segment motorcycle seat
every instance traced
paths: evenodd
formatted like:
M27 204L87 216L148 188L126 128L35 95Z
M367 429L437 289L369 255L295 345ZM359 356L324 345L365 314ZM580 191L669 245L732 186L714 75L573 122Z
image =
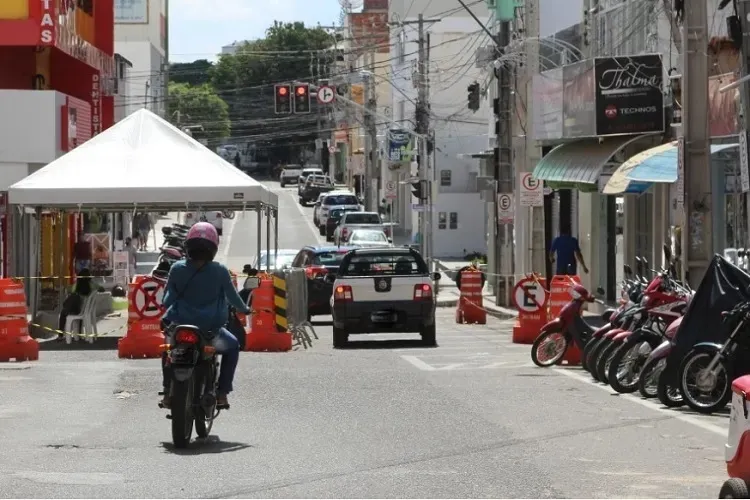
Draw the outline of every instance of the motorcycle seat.
M162 246L160 250L164 251L164 252L168 251L177 252L181 254L184 252L183 248L178 246L166 244Z
M189 230L191 226L186 225L182 224L174 223L173 222L172 227L178 230L183 229L181 230L187 231Z

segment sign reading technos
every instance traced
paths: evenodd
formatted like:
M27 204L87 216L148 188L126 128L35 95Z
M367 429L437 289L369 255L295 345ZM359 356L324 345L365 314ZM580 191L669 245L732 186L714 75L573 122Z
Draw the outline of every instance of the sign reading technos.
M653 132L662 132L664 127L663 75L662 57L656 53L651 55L604 57L595 59L596 101L596 135L638 134Z
M41 0L42 14L40 24L40 37L39 39L40 45L54 45L55 41L55 24L53 19L54 11L54 4L53 0Z

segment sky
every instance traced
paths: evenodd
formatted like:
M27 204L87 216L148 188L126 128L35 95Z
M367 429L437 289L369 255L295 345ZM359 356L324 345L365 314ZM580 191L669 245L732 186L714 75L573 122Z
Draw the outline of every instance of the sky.
M319 24L325 26L338 25L341 10L338 0L171 0L169 6L170 60L174 62L187 62L199 59L215 59L215 55L221 51L221 47L236 41L263 37L266 29L276 20L287 22L300 21L313 26Z

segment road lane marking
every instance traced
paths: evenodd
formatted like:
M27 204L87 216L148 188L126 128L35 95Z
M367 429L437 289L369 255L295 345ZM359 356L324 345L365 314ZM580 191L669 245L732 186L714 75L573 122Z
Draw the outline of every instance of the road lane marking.
M630 394L620 394L619 397L629 400L645 407L669 416L675 419L721 436L726 438L728 430L719 426L701 420L701 419L688 415L681 414L677 411L666 408L649 400L640 398ZM576 380L583 382L588 385L605 391L612 395L613 390L608 386L597 384L582 374L569 369L555 368L550 368L554 371Z
M423 371L435 371L435 368L418 358L414 356L408 356L402 355L401 358L408 362L417 368Z

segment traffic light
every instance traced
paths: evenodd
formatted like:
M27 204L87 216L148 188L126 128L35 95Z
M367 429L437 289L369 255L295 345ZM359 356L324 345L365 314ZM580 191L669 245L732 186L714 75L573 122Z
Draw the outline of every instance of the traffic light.
M426 187L427 181L423 181L419 180L421 181L412 182L412 193L415 198L421 203L427 200L427 191Z
M480 109L480 85L476 82L475 82L468 86L468 109L469 109L475 112Z
M285 84L277 84L275 87L275 114L292 114L291 97L291 85Z
M294 113L311 113L310 104L309 84L294 84Z

